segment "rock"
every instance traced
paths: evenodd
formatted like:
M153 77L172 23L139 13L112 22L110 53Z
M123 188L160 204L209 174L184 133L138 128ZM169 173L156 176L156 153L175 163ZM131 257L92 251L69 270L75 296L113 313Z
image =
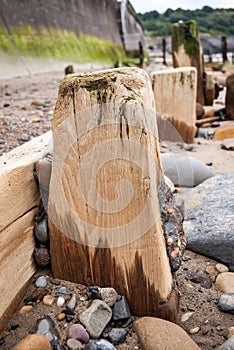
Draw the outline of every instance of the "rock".
M234 293L226 293L221 295L218 304L218 306L221 311L227 312L233 314L234 314Z
M165 175L172 181L175 186L184 187L193 187L198 185L207 179L215 175L212 170L200 161L185 154L176 153L172 153L168 152L170 153L165 153L161 154L161 158L163 170Z
M231 337L224 343L219 347L218 346L217 350L234 350L234 336Z
M47 306L52 306L54 302L55 299L54 298L52 295L45 295L43 299L43 304Z
M162 319L150 317L144 317L134 322L134 329L136 332L143 350L160 350L164 349L171 350L177 349L182 350L200 350L196 343L192 340L184 330L177 325L168 321Z
M113 315L112 317L113 321L120 321L125 320L131 317L131 313L126 299L125 296L119 296L113 308Z
M67 291L66 287L63 287L59 288L59 290L55 293L58 294L66 294L67 292Z
M33 306L31 305L26 305L22 307L21 307L18 313L21 314L25 314L29 312L33 309Z
M87 343L89 340L89 335L84 327L80 324L73 324L69 329L68 334L68 338L73 338L85 343Z
M48 339L51 342L53 342L57 343L60 338L58 331L56 330L55 325L51 318L48 316L45 317L37 320L37 324L36 333L41 335Z
M183 314L182 313L181 320L182 322L186 322L194 313L195 312L187 312Z
M224 139L222 143L221 144L221 148L227 150L232 150L233 152L234 148L234 138L227 138L229 139Z
M51 282L53 285L57 285L57 286L61 284L61 281L60 280L52 279Z
M109 332L108 337L108 339L112 344L117 345L121 344L125 342L128 331L126 329L122 328L114 328Z
M33 255L35 260L36 264L43 267L48 265L50 261L50 257L48 249L44 247L39 247L41 248L35 248Z
M221 141L226 139L233 138L234 138L234 125L231 125L229 126L220 127L215 131L214 136L214 140L221 140Z
M36 334L31 334L22 340L15 346L14 346L12 350L51 350L51 346L49 341L44 337L42 335Z
M115 289L113 288L101 288L100 293L102 300L110 307L114 305L116 301L118 295Z
M234 271L234 242L233 238L234 226L234 202L233 197L234 177L234 173L233 173L212 177L199 186L191 192L181 196L187 205L186 210L186 214L183 226L187 243L187 249L209 257L219 261L228 266L231 271Z
M88 344L86 345L85 350L115 350L116 348L108 341L104 339L99 339L101 340L90 340Z
M83 312L79 315L79 319L82 324L83 324L90 335L90 336L94 338L98 338L110 320L112 316L112 311L108 305L102 301L100 300L94 300L89 308L88 308Z
M66 307L70 310L74 310L76 305L76 295L74 294L72 294L71 298L67 304L67 305Z
M34 291L33 291L32 295L30 296L32 296L32 300L35 301L42 300L45 295L47 294L47 290L44 288L38 288Z
M77 340L72 338L67 340L67 345L68 349L72 349L77 350L82 348L82 344Z
M46 287L48 283L46 278L45 276L42 276L38 277L35 283L36 287L40 288L44 288Z
M58 296L57 302L57 306L60 307L64 305L65 301L65 299L64 298L60 296L59 298Z
M226 108L226 112L229 119L234 120L234 75L233 73L229 75L226 80L226 89L227 87L225 101Z
M199 270L190 275L190 281L194 283L198 283L202 286L201 287L208 289L212 287L212 283L207 272L200 270Z
M65 75L74 73L74 69L73 65L68 65L65 69Z
M228 292L234 293L234 273L230 272L223 272L218 275L216 279L216 288L220 289L221 290L226 293L230 293Z
M60 321L64 320L66 318L66 314L64 313L59 313L57 316L57 320Z
M62 345L58 344L56 348L56 350L66 350L66 348Z
M191 328L189 331L190 334L195 334L199 332L200 328L201 327L194 327L196 328Z
M170 189L172 194L173 192L174 194L175 188L175 187L173 183L168 177L164 175L164 179L166 184Z
M219 127L220 126L220 122L216 121L213 122L209 125L214 128Z
M220 273L227 272L229 271L228 267L226 265L219 263L215 265L216 270Z
M49 243L48 225L48 220L47 218L42 220L35 226L34 234L35 238L39 244L41 244L47 246Z
M234 326L228 328L228 332L227 337L228 339L234 335Z
M28 140L29 142L29 135L27 134L22 134L21 137L21 141L27 142Z
M196 103L196 115L197 119L201 119L205 113L205 109L203 107L200 103Z

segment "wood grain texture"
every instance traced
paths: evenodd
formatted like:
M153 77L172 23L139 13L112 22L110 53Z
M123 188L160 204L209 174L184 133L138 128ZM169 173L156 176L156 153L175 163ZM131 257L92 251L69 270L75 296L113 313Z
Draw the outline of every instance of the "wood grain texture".
M33 164L51 150L52 141L51 138L51 131L27 143L0 157L0 200L1 204L0 211L0 290L0 328L3 329L17 308L27 285L36 270L32 256L35 245L34 241L33 232L35 221L35 217L38 213L38 206L40 199L40 193L33 174Z
M136 68L110 70L91 74L70 76L62 82L60 89L53 120L53 137L54 147L49 202L50 249L53 273L57 277L89 285L112 286L127 297L132 312L137 315L161 315L160 304L168 301L173 290L173 282L166 250L160 214L159 192L163 179L161 169L154 101L149 79L144 71ZM175 304L163 314L170 319L175 319Z

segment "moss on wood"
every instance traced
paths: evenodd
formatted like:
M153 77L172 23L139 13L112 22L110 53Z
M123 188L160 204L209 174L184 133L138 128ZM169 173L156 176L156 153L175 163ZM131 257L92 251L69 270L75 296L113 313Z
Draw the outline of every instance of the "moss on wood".
M177 23L172 26L172 49L177 52L178 52L180 47L183 45L185 50L186 54L193 58L198 58L199 56L200 50L200 46L196 21L190 20L192 21Z

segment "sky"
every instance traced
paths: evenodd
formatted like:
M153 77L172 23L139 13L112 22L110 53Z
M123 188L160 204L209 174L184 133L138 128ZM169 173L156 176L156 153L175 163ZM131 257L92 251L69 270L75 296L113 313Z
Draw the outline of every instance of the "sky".
M161 13L165 12L168 8L170 8L174 10L178 8L187 9L193 10L202 8L204 6L209 6L213 8L234 8L234 1L232 0L195 0L197 1L191 0L182 0L178 1L168 0L130 0L130 1L134 8L137 13L143 13L155 10Z

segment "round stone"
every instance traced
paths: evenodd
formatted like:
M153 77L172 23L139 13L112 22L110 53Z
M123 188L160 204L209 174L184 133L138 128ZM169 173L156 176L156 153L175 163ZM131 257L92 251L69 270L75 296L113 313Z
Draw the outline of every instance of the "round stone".
M103 288L100 290L100 294L102 298L103 301L109 306L113 306L115 304L118 294L115 289L110 287L111 288Z
M72 339L68 339L67 344L68 348L71 349L77 350L81 349L82 345L78 340L71 338Z
M60 307L64 305L65 301L65 299L64 298L60 296L59 298L58 296L57 302L57 306Z
M51 350L51 346L49 341L43 336L38 334L33 334L28 336L19 342L12 350Z
M33 306L31 305L27 305L23 306L19 311L19 314L25 314L32 310Z
M41 244L47 246L49 243L48 227L48 223L47 219L43 219L43 220L39 222L36 226L34 231L34 235L37 241Z
M215 265L216 270L220 273L227 272L229 271L228 267L226 265L219 263Z
M64 313L59 313L57 317L57 320L60 321L64 320L66 318L66 314Z
M50 257L48 249L44 247L40 247L42 248L35 248L33 255L35 260L36 264L43 267L48 265L50 261Z
M35 283L36 287L40 288L44 288L46 287L48 283L46 278L45 276L42 276L38 277Z
M52 306L54 302L54 297L51 295L45 295L43 299L43 304L47 306Z
M68 337L69 338L73 338L82 342L87 343L89 340L89 335L84 327L80 324L74 324L69 328Z

